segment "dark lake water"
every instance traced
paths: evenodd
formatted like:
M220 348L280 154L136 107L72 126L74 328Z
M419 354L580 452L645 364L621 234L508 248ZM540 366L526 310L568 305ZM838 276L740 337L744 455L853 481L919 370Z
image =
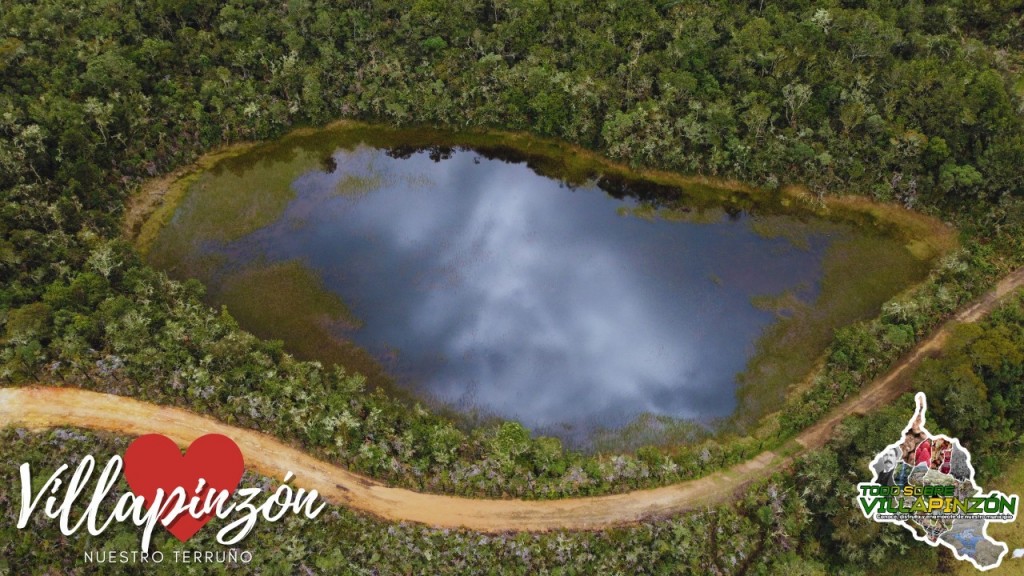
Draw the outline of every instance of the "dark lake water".
M435 404L518 420L533 430L569 437L600 427L617 428L646 413L707 423L731 415L737 408L737 374L743 372L763 331L786 313L753 304L759 296L788 294L805 303L818 299L828 249L852 234L842 226L786 216L762 216L713 210L700 214L652 211L636 198L615 198L594 184L571 187L535 172L525 164L484 157L472 150L391 152L363 145L337 150L309 166L309 159L268 160L208 173L196 183L154 249L155 258L205 280L215 301L221 299L260 335L303 340L306 357L341 345L340 356L327 356L349 366L374 364L399 388ZM253 197L234 206L250 223L237 230L231 217L218 226L207 194L248 195ZM279 182L253 176L275 171L287 173ZM310 308L305 335L299 320ZM266 186L284 187L279 196Z

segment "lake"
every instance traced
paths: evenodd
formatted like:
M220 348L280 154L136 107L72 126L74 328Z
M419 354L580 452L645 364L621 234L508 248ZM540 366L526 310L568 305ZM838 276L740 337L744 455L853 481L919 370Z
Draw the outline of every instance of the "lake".
M516 419L531 429L579 444L598 430L617 430L643 415L713 425L744 415L749 420L781 404L787 382L808 372L836 326L876 313L881 302L925 273L928 267L883 233L781 207L778 197L758 204L721 190L689 191L601 170L598 165L560 177L547 158L503 147L410 143L397 136L317 135L258 147L195 177L147 255L151 262L180 278L197 277L207 285L210 304L225 304L242 326L263 337L280 338L299 357L336 363L367 375L371 383L456 413ZM852 305L843 285L854 276L869 283ZM776 361L782 344L796 360Z

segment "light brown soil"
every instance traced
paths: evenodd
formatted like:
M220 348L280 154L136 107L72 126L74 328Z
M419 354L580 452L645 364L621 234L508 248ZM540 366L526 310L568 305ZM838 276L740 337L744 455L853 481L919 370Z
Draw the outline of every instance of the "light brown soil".
M924 340L892 369L780 450L764 452L752 459L705 477L659 488L605 496L541 501L478 499L421 493L392 487L315 458L279 440L251 430L233 427L184 410L164 407L124 397L68 388L0 388L0 426L21 426L38 429L60 426L71 426L111 431L129 435L161 432L185 447L202 434L223 433L238 443L250 468L272 478L283 478L289 470L295 474L295 485L318 490L326 500L393 521L411 521L438 527L462 527L485 532L538 531L557 529L597 529L675 514L724 502L752 481L772 473L803 452L824 445L840 421L851 414L867 412L889 403L909 388L906 376L922 359L942 349L954 322L975 322L993 310L1009 294L1024 284L1024 268L1004 278L995 288Z
M132 195L126 205L124 219L122 223L122 233L126 238L133 239L138 235L145 221L162 201L168 192L172 184L181 178L190 171L190 167L180 168L165 175L146 181L140 188L138 192Z

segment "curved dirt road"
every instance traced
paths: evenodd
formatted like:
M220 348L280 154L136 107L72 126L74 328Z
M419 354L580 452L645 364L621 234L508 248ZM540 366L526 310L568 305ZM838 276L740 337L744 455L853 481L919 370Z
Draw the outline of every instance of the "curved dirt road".
M947 323L918 345L891 370L779 450L764 452L748 461L695 480L657 488L605 496L542 501L478 499L421 493L392 487L315 458L279 440L251 430L233 427L184 410L164 407L123 397L67 388L0 388L0 426L21 426L39 429L60 426L73 426L136 435L161 432L184 447L203 434L221 432L239 444L249 468L270 477L282 479L288 471L295 472L295 485L318 490L326 500L393 521L411 521L438 527L463 528L486 532L535 531L558 529L597 529L670 515L723 502L753 480L767 475L805 451L825 444L838 422L850 414L866 412L890 402L907 389L905 374L923 358L941 348L949 334L951 323ZM994 289L953 318L957 322L974 322L988 314L1009 294L1024 284L1024 267L1004 278Z

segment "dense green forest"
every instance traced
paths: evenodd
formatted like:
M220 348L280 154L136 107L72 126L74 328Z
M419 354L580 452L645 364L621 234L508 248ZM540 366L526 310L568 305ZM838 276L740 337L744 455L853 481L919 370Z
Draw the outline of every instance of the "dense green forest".
M893 526L873 528L847 500L831 497L830 490L854 487L838 477L839 466L860 466L868 453L855 449L870 428L870 441L886 442L898 435L911 403L903 402L902 411L890 410L843 433L846 443L802 465L795 476L778 476L753 486L736 503L672 519L602 532L569 532L486 535L463 531L436 530L414 525L390 525L341 508L330 508L315 520L302 520L289 516L279 523L260 522L238 548L254 554L250 565L192 565L190 573L228 574L232 572L270 574L541 574L823 574L846 565L852 575L859 569L884 562L892 566L891 554L910 551L912 562L934 566L939 560L935 549L906 546L909 537ZM227 521L215 520L185 545L161 530L154 533L153 549L165 553L163 565L111 565L83 563L83 552L106 549L129 550L137 546L139 529L129 524L115 524L100 537L89 537L84 530L69 538L62 537L55 522L36 514L26 530L16 530L18 493L16 482L0 487L0 501L9 503L0 523L0 573L33 574L182 573L184 565L173 562L173 550L219 550L214 535ZM71 429L34 433L9 429L0 433L0 439L7 448L0 457L0 474L15 478L21 462L29 462L36 474L51 474L55 463L74 462L91 453L103 463L112 455L124 453L128 440ZM122 479L102 509L108 512L126 488ZM249 476L244 485L270 485L273 481ZM808 489L802 482L820 482L821 492Z
M87 3L78 6L44 3L3 5L1 162L0 315L4 333L0 377L5 382L57 381L187 406L290 438L356 469L423 489L535 496L606 492L696 476L748 457L814 420L881 370L920 337L1019 258L1024 237L1020 55L1021 3L773 4L692 3L596 5L581 3L354 5L313 4ZM928 282L875 320L840 332L824 372L782 418L780 437L707 442L670 451L640 450L635 457L593 459L565 453L555 439L534 440L516 423L470 432L378 393L365 395L357 375L286 358L279 343L258 341L241 332L227 313L207 310L196 283L178 284L149 269L117 238L125 200L145 178L170 170L223 143L276 136L290 127L346 117L463 128L500 127L559 137L637 164L740 178L765 185L804 184L821 193L855 192L916 206L958 223L966 233L965 249L946 258Z
M332 508L313 521L288 517L276 524L261 522L239 548L253 552L253 563L236 566L192 566L193 573L228 573L229 568L247 573L492 574L497 567L506 574L787 574L795 576L826 574L868 574L882 568L908 574L946 574L956 562L947 550L914 545L902 528L866 521L852 501L856 483L869 474L867 463L879 449L897 438L913 410L913 399L907 394L899 402L869 416L847 419L828 446L802 459L790 470L751 486L732 503L679 517L603 532L566 532L488 535L383 523L341 508ZM948 351L918 372L915 383L929 394L932 432L957 434L978 457L975 462L983 487L1007 464L1022 466L1019 431L1024 425L1024 361L1024 298L1018 298L980 325L964 327ZM84 552L99 549L131 549L139 536L132 525L116 525L99 539L81 533L62 539L54 523L37 514L29 530L16 530L17 482L0 486L0 503L8 503L0 528L0 573L109 574L110 566L80 562ZM102 461L124 451L129 439L71 429L59 429L41 433L7 429L1 432L0 477L13 478L22 462L29 462L35 474L49 474L58 463L75 463L87 453ZM214 536L224 521L215 520L186 545L161 532L154 535L154 547L171 559L174 550L218 549ZM983 411L979 420L964 419L949 386L965 378L973 381L979 395L992 401L970 404ZM166 561L163 566L122 566L124 573L180 573L182 565ZM126 487L121 481L102 509L109 510ZM273 487L274 481L250 476L242 482Z
M40 381L93 388L191 408L303 443L316 453L370 474L424 490L538 497L614 491L692 477L745 458L807 425L884 368L939 322L1024 256L1024 1L953 0L884 2L508 1L218 2L181 0L0 2L0 384L9 385ZM279 343L260 341L240 331L228 313L206 308L197 282L176 283L144 265L120 235L125 201L144 179L170 171L225 143L274 137L295 126L318 125L343 117L410 125L519 130L569 141L636 165L739 179L767 188L803 184L816 195L858 193L938 215L962 229L964 248L941 262L923 287L883 308L880 318L841 330L813 387L781 417L777 437L705 442L668 451L643 449L631 456L589 457L564 451L555 439L534 439L515 422L472 431L378 393L364 393L359 376L287 357ZM996 329L999 342L987 342L991 326L959 335L960 347L934 367L925 389L936 396L936 420L964 409L961 386L983 401L957 434L993 454L1016 450L1020 399L1020 327ZM519 557L587 562L596 546L623 572L655 571L658 540L677 553L691 523L703 534L707 514L605 535L510 536L481 545L493 558L457 556L452 567ZM836 516L801 517L818 528L788 528L795 552L816 562L876 562L857 538L873 528L844 509ZM893 436L907 410L864 423L861 440L819 455L795 474L824 473L823 483L865 466L858 442ZM404 546L440 547L449 537L417 528L382 526L339 510L349 535L364 529L383 540L350 540L343 548L372 566L392 530ZM51 440L5 435L4 460L16 461ZM22 561L35 537L21 533L2 538L7 565ZM784 520L757 519L767 500L739 509L757 535ZM762 556L747 573L779 569L793 555ZM985 349L1018 346L1000 365ZM801 508L803 499L787 492L783 507ZM1020 325L1019 312L992 321ZM518 537L545 552L521 552ZM889 547L908 541L886 531ZM387 571L408 571L400 558Z

